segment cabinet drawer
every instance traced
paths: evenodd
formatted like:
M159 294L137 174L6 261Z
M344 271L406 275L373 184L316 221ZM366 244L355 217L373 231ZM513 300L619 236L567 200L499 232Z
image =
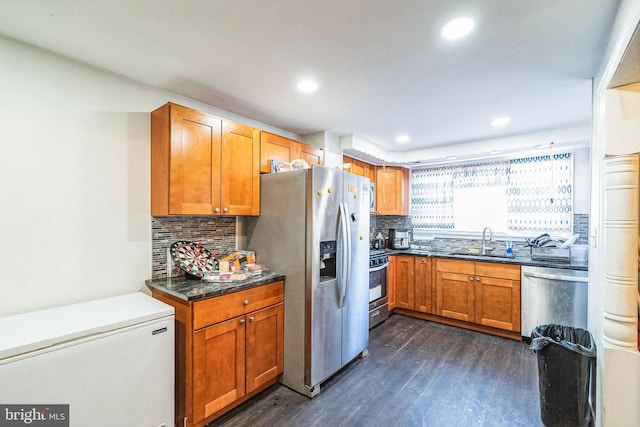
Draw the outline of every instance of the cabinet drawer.
M499 278L520 281L520 265L515 265L491 263L476 262L475 267L475 272L476 276Z
M276 304L284 301L284 282L274 283L228 294L221 296L199 301L193 304L193 329L196 330L238 316Z
M443 259L436 259L436 265L437 271L457 273L461 274L474 275L474 262L472 261L457 260Z

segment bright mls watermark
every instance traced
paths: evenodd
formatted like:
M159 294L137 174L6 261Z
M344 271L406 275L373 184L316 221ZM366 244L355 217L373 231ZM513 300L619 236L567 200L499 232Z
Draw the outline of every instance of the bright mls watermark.
M0 427L30 426L39 427L69 427L69 404L43 405L12 404L8 405L0 404Z

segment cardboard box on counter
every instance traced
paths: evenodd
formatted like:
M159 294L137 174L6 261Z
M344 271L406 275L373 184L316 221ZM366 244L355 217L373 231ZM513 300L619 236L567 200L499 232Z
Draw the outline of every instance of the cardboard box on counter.
M219 259L219 262L228 262L231 270L234 271L240 271L241 266L244 264L256 264L256 259L254 251L237 251L230 254L223 258Z

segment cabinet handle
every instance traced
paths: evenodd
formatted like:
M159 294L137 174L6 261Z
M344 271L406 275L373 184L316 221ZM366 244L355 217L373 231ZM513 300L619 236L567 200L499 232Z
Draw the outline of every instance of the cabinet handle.
M245 324L246 320L244 319L240 319L239 323L241 324Z
M470 276L469 279L471 281L475 280L474 279L473 276Z
M220 212L220 208L216 207L214 210L214 213L219 213Z
M229 208L224 208L223 211L225 213L227 213L229 210Z
M255 322L255 318L253 317L249 317L250 322Z
M249 305L249 300L247 299L248 300L244 300L243 304L246 306L247 305Z

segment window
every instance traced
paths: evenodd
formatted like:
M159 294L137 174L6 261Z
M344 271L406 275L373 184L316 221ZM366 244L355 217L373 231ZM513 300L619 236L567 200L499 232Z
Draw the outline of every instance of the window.
M489 225L494 231L511 234L530 235L542 232L553 232L557 234L572 234L573 220L572 204L573 162L571 153L547 156L530 157L498 162L463 165L440 168L423 168L411 170L411 210L414 232L431 232L441 230L468 232L476 232Z

